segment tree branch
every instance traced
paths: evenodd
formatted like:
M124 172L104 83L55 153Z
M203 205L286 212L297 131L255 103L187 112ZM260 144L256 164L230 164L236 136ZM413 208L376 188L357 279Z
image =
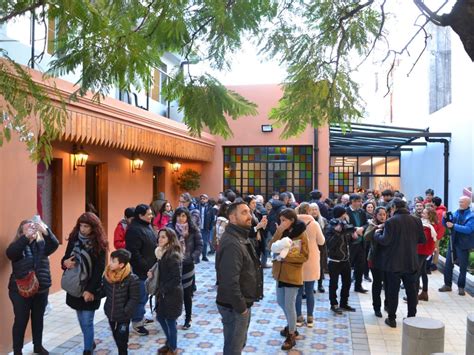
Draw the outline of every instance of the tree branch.
M45 6L45 0L39 0L39 1L25 8L19 9L15 11L14 11L7 15L1 18L0 19L0 24L2 24L8 21L13 18L24 14L30 11L32 11L41 6Z
M447 1L442 5L440 9L439 9L435 12L431 11L424 3L423 0L413 0L415 4L419 9L430 21L439 26L443 26L443 20L441 16L437 15L437 12L445 5Z

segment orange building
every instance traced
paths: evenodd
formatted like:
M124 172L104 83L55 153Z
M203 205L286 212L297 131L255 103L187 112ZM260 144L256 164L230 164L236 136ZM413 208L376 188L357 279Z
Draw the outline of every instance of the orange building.
M279 138L280 130L272 127L271 132L264 132L261 125L270 125L268 114L281 96L281 89L276 85L258 85L231 88L258 104L259 114L255 117L245 117L229 123L235 136L228 140L205 133L199 138L190 136L185 125L112 98L105 98L98 106L89 95L67 105L68 118L62 132L61 139L53 144L53 161L47 170L43 164L37 165L30 161L24 144L14 139L0 149L0 259L0 284L5 285L0 291L0 304L4 310L0 343L0 353L10 351L13 314L6 286L11 272L11 264L5 256L5 250L15 234L20 221L39 213L59 238L61 246L50 258L53 281L51 292L59 291L61 273L60 262L65 250L66 240L78 217L86 208L86 204L92 204L103 222L112 247L113 231L125 208L140 203L149 203L162 191L175 207L180 194L176 181L182 169L191 168L201 173L201 187L192 194L205 192L213 197L226 188L235 188L242 192L258 193L268 196L274 190L292 190L301 200L317 184L327 194L329 154L328 129L316 130L319 147L314 146L315 132L311 127L300 137L284 141ZM72 152L81 148L89 154L85 166L79 166ZM65 95L71 93L74 87L69 82L58 79L54 82ZM138 155L144 164L139 170L134 168L132 158ZM41 73L32 71L35 80L41 81ZM172 165L176 162L182 164L178 172Z

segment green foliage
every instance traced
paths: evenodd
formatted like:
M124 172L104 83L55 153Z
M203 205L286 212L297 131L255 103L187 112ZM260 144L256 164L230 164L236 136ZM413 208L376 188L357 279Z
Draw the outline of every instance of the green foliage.
M192 169L185 169L178 178L178 182L177 183L180 188L184 191L193 191L199 188L200 186L200 177L201 175L196 171Z
M271 113L271 118L280 126L285 127L281 137L285 138L302 133L310 125L316 127L329 123L338 123L345 125L362 117L363 112L356 83L351 79L354 59L368 54L382 24L379 12L373 9L370 1L363 4L346 1L328 1L320 0L311 2L295 1L281 11L278 22L268 36L262 37L263 52L271 57L275 57L288 67L288 76L284 85L284 95L279 104Z
M213 67L221 69L228 66L229 54L240 48L242 35L246 33L258 34L262 20L274 17L276 9L276 0L226 0L119 0L115 1L101 0L51 0L23 1L0 0L0 25L35 10L37 21L47 24L49 19L56 19L53 59L47 73L56 77L73 73L79 76L78 89L69 99L73 100L91 90L98 102L114 87L128 91L132 88L140 90L149 90L153 79L153 69L161 65L161 58L166 52L177 53L186 61L205 60ZM234 92L228 90L215 79L209 76L193 77L178 74L170 94L179 101L186 116L185 121L192 134L199 135L207 125L212 133L228 137L232 134L227 124L225 113L233 118L256 113L255 105ZM0 107L5 111L12 113L11 117L29 132L28 116L37 111L42 122L42 135L28 146L35 157L44 156L47 161L51 158L51 139L56 136L58 127L50 123L60 121L52 104L48 106L41 93L42 87L30 85L32 106L36 105L34 101L39 100L39 107L32 111L24 111L20 101L9 100L15 95L6 95L6 107ZM8 139L11 130L5 129L0 139ZM199 57L196 53L206 53Z
M30 154L31 159L36 162L43 160L46 164L50 163L52 156L51 142L58 137L59 129L64 123L66 112L60 94L53 85L50 90L59 102L54 104L45 89L33 81L29 73L21 66L11 60L5 52L0 50L4 58L0 60L0 99L5 103L0 106L3 115L0 122L0 146L11 139L12 133L16 132L20 140L25 143Z

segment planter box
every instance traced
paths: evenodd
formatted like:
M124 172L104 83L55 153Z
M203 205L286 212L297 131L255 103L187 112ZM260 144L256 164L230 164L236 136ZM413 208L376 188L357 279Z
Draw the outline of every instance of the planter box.
M466 282L465 291L471 295L472 296L474 296L474 275L470 275L469 270L468 271L466 275ZM439 255L438 264L437 266L439 271L444 273L445 266L445 262L446 258L441 255ZM459 274L459 267L458 265L454 265L453 274L453 283L457 283L458 278Z

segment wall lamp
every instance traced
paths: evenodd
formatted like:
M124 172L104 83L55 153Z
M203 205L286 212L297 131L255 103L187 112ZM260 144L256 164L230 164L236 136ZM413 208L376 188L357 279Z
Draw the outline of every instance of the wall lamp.
M72 153L73 157L73 170L77 170L77 167L85 167L88 159L88 153L84 150L82 144L78 150L77 145L78 144L74 144L73 147Z
M173 172L178 172L181 166L181 163L177 162L173 162L172 164L172 168Z
M133 173L138 170L141 170L144 162L140 157L138 153L133 153L132 156L131 160L132 172Z
M261 131L265 133L268 133L273 131L273 129L272 125L268 124L266 125L261 125Z

